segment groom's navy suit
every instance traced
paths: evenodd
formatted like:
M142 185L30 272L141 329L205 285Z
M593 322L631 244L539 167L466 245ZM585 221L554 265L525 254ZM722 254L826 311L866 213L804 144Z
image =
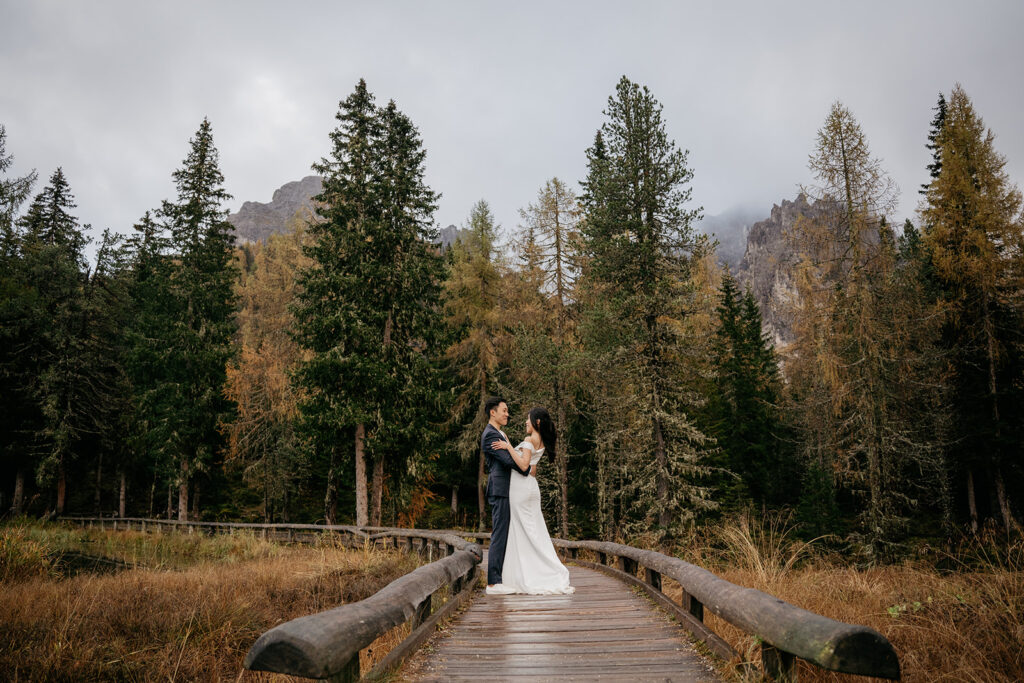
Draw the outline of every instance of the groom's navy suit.
M492 512L492 531L488 554L488 584L502 584L502 570L508 535L510 515L509 496L510 477L513 469L523 476L529 476L529 467L524 471L515 462L506 449L493 449L492 444L496 441L505 441L505 437L488 422L481 438L481 447L489 471L486 491Z

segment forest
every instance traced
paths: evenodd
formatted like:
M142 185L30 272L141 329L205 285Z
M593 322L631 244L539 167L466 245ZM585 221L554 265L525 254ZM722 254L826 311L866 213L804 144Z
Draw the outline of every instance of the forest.
M801 537L822 539L867 564L891 562L926 544L940 545L986 529L1008 542L1019 534L1024 472L1024 220L1021 192L1008 176L994 136L959 83L923 108L921 136L932 162L921 170L918 214L898 225L892 218L899 192L848 106L837 101L808 138L807 183L800 189L818 210L786 235L792 343L775 349L754 296L717 259L715 242L694 228L702 214L687 151L667 135L666 113L650 89L623 76L609 97L580 179L540 179L507 243L485 198L471 207L453 245L440 246L434 219L439 193L425 182L426 146L414 122L391 100L382 106L363 80L342 100L315 171L324 181L313 212L295 214L285 231L262 242L235 243L211 122L203 119L172 176L177 195L146 212L124 234L108 228L93 246L65 173L13 175L6 130L0 126L0 509L11 517L92 514L206 520L318 522L475 529L488 528L480 438L486 397L504 396L513 414L507 432L516 440L531 406L546 406L558 427L558 448L538 469L545 512L552 536L662 544L734 515L788 514Z

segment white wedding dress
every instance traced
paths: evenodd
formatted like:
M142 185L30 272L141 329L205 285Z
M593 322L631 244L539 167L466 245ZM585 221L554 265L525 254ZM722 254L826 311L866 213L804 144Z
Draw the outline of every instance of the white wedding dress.
M508 537L502 572L502 583L486 589L488 594L572 594L575 589L570 584L569 571L559 560L548 532L541 508L539 487L536 477L512 473L509 490L510 522ZM532 452L531 465L536 465L543 456L544 448L534 451L529 441L524 441L516 448L521 452Z

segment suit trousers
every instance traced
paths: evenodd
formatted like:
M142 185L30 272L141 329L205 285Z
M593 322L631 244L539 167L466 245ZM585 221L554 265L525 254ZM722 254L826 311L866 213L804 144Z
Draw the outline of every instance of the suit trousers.
M502 570L508 537L510 518L510 505L508 497L489 496L489 502L491 506L492 522L492 531L488 553L488 585L502 583Z

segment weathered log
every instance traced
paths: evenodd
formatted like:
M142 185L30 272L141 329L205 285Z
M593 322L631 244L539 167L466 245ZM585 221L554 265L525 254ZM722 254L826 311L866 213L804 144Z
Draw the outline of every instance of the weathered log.
M649 550L642 550L615 543L553 539L556 547L586 549L596 553L601 558L612 555L629 557L645 567L677 581L686 593L708 610L781 651L795 655L825 669L846 673L900 679L899 660L890 642L877 631L868 627L843 623L794 606L760 591L735 585L702 568L679 559Z

